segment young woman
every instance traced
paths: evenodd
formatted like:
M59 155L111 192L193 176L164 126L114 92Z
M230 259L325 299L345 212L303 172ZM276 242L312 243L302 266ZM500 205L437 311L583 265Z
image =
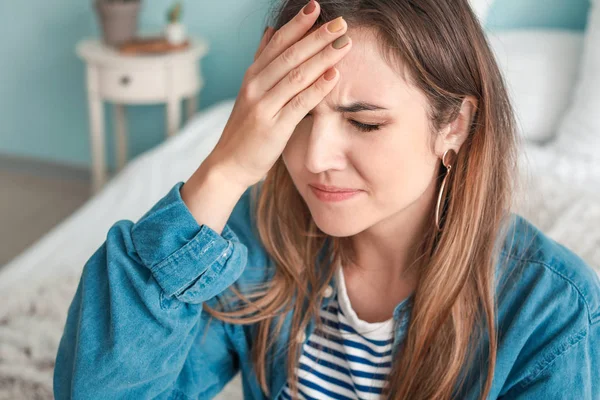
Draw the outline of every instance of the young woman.
M241 370L245 399L370 399L600 398L600 281L582 260L510 210L515 188L516 146L514 119L504 83L479 23L466 0L355 0L311 2L283 1L272 28L267 28L218 144L186 182L179 182L137 222L118 220L108 232L106 241L86 264L69 313L57 357L54 382L56 398L211 399Z

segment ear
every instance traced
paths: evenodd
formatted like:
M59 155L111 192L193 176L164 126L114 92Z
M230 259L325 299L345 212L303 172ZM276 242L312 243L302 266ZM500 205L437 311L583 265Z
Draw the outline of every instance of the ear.
M473 96L466 96L463 100L459 113L455 120L447 124L436 138L435 147L435 153L441 158L446 150L451 149L458 153L461 146L467 138L469 133L473 117L477 109L477 99Z

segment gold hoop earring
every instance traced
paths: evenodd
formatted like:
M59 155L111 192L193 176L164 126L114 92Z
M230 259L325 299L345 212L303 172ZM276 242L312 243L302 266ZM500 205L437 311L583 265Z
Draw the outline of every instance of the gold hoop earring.
M442 182L438 196L436 208L435 213L435 222L436 228L438 232L442 230L440 223L440 208L442 203L442 199L446 188L446 181L452 167L452 165L456 157L456 153L453 149L449 149L445 151L442 157L442 163L447 169L446 173Z

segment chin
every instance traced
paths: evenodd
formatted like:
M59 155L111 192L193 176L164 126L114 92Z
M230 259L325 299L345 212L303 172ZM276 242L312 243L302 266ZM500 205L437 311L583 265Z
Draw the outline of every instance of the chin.
M356 234L361 231L352 227L347 227L339 224L337 225L331 225L333 226L318 224L315 219L316 226L317 225L321 231L328 235L332 237L349 237Z
M364 230L366 227L354 218L350 218L334 213L330 210L321 210L314 212L311 209L311 214L318 228L326 234L333 237L347 237L352 236Z

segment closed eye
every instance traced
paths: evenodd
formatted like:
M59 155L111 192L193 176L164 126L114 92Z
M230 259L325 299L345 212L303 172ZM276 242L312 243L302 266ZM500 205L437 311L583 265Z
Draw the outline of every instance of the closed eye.
M380 125L376 125L364 124L354 120L350 120L350 123L357 127L360 131L368 132L380 129Z
M349 120L349 122L361 131L365 132L369 132L373 131L378 130L380 129L381 125L373 124L366 124L353 120ZM308 114L306 114L304 118L311 115L309 112Z

